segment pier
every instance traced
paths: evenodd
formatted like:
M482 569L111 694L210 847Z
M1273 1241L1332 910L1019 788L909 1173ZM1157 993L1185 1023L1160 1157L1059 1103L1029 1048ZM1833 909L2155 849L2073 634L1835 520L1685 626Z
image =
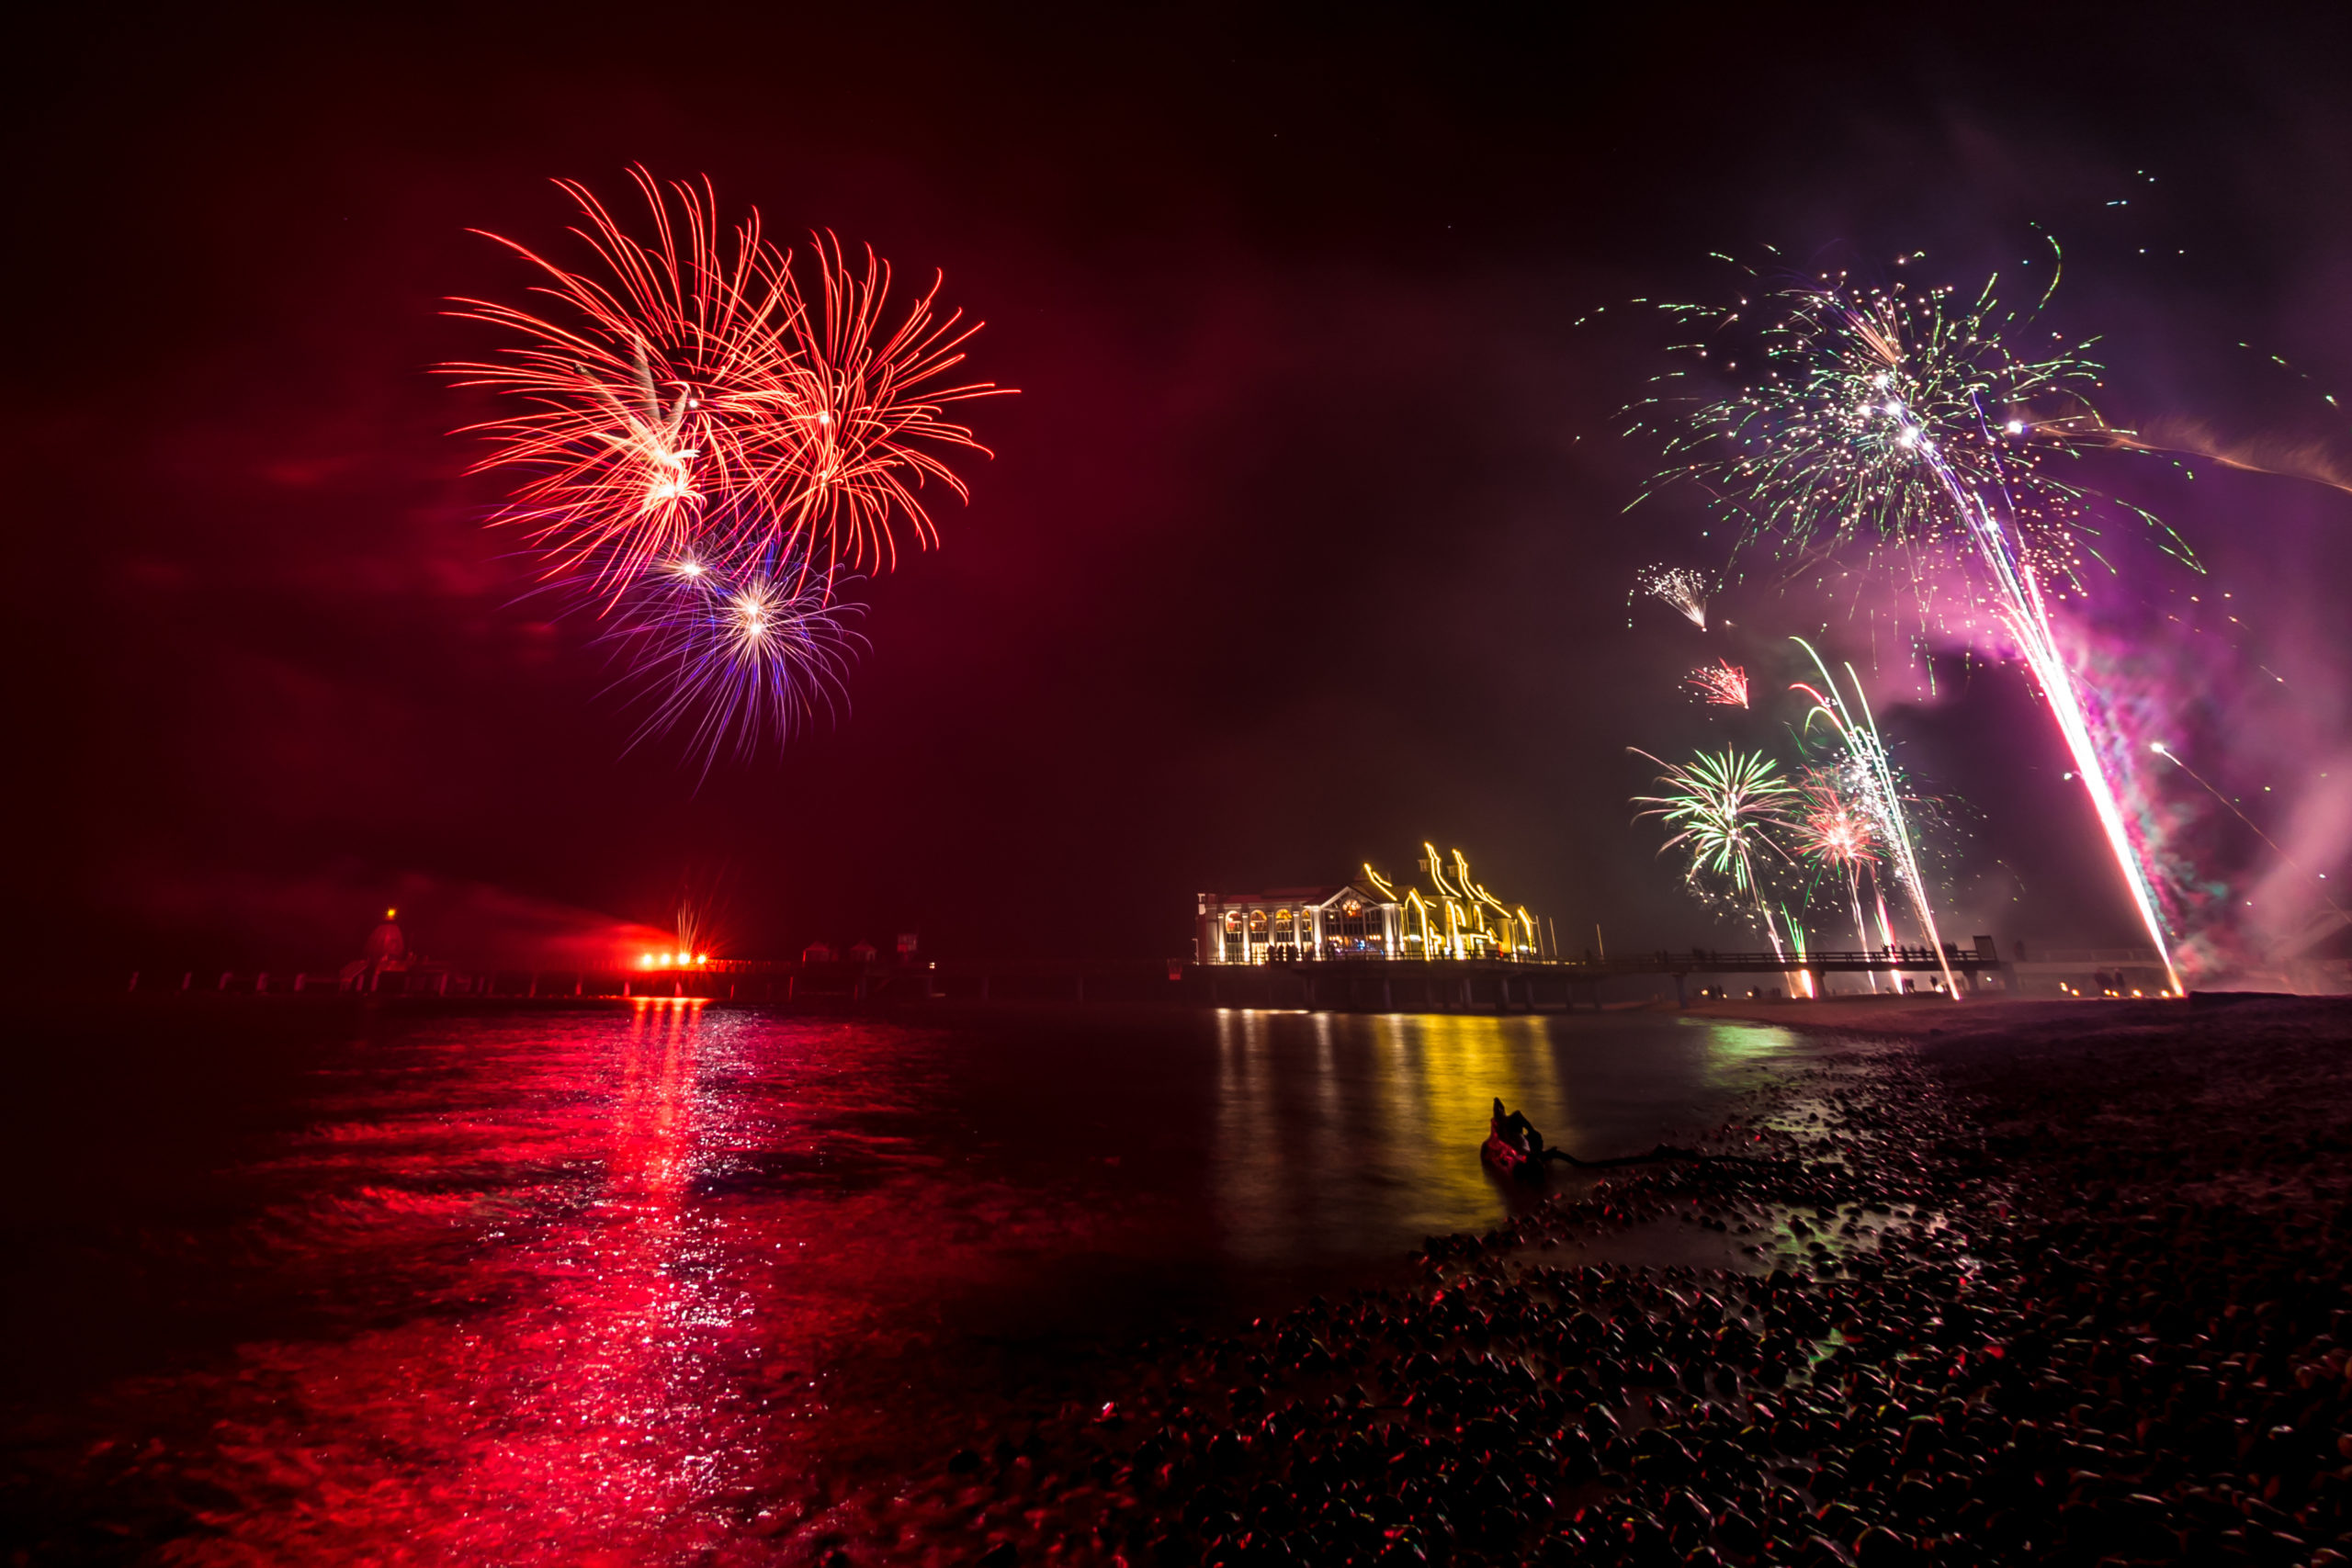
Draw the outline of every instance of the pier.
M141 973L130 976L129 990L136 996L229 996L557 1005L650 999L827 1008L874 1004L1085 1002L1415 1012L1563 1012L1628 1004L1657 994L1657 979L1667 979L1678 1005L1693 1000L1694 987L1742 995L1826 995L1828 976L1871 976L1882 993L1938 988L1948 968L1962 994L2018 991L2019 964L2001 959L1987 938L1973 949L1917 947L1790 954L1696 948L1571 959L1337 959L1239 964L1055 961L1023 963L711 960L691 965L594 969L469 968L437 964L373 969L356 976L315 975L291 970Z

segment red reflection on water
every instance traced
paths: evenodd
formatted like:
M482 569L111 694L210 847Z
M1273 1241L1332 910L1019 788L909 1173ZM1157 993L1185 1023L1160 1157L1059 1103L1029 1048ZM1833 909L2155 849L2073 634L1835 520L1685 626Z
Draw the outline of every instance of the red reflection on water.
M1739 1040L1659 1024L1625 1034L1523 1021L1223 1014L1140 1025L991 1023L988 1032L857 1019L793 1018L648 999L629 1009L423 1021L352 1047L298 1090L311 1129L240 1174L266 1195L260 1210L168 1244L226 1280L251 1340L180 1372L119 1385L79 1418L95 1429L55 1443L62 1507L166 1561L195 1563L668 1563L816 1560L833 1535L910 1561L965 1540L955 1503L906 1494L899 1479L1024 1402L1080 1396L1097 1371L1070 1342L1161 1325L1171 1313L1240 1301L1223 1267L1327 1278L1334 1263L1396 1258L1426 1230L1492 1223L1501 1201L1475 1159L1490 1092L1511 1094L1560 1137L1646 1145L1750 1055Z
M359 1247L391 1268L451 1230L481 1253L438 1283L439 1312L334 1342L247 1346L234 1377L205 1392L229 1406L210 1451L187 1465L184 1478L222 1499L199 1512L209 1535L179 1543L175 1555L192 1562L649 1562L718 1542L728 1529L712 1506L744 1469L741 1416L713 1384L745 1305L739 1280L724 1286L724 1226L689 1213L686 1199L717 1126L702 1087L706 1039L697 1005L640 1004L606 1055L552 1045L518 1095L512 1124L461 1105L436 1128L430 1114L337 1130L307 1161L316 1180L354 1161L371 1176L428 1181L437 1160L456 1185L419 1194L369 1183L328 1207L311 1234L295 1219L288 1247Z
M274 1242L293 1267L378 1267L434 1310L340 1339L247 1345L235 1369L143 1385L135 1395L148 1409L190 1404L211 1416L206 1438L163 1464L204 1528L171 1549L178 1562L646 1562L762 1554L767 1530L806 1521L816 1434L828 1415L820 1371L847 1344L923 1337L922 1302L994 1270L1006 1247L1083 1244L1083 1217L986 1180L965 1183L947 1203L922 1201L939 1160L854 1122L888 1119L891 1107L857 1087L859 1025L758 1026L687 1003L641 1002L620 1030L597 1022L517 1043L456 1074L419 1066L410 1086L372 1084L358 1097L369 1119L327 1126L283 1173L320 1195L272 1214ZM782 1156L787 1178L763 1180L759 1163Z

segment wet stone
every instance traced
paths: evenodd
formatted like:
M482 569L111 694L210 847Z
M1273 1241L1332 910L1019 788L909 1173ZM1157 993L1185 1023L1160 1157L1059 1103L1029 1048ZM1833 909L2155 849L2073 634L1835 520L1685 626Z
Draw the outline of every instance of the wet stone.
M1744 1157L1631 1165L1551 1199L1485 1237L1430 1236L1409 1277L1267 1317L1233 1335L1172 1340L1136 1356L1130 1376L1011 1434L985 1434L872 1512L873 1542L848 1540L854 1561L917 1560L900 1541L935 1540L931 1561L1111 1564L1269 1563L1892 1565L2054 1562L2345 1563L2352 1551L2352 1174L2350 1027L2280 1021L2224 1051L2165 1013L2093 1066L2066 1027L2019 1043L1956 1025L1933 1042L1856 1044L1761 1096L1698 1148ZM1589 1249L1640 1216L1757 1220L1753 1270L1629 1267ZM985 1494L989 1550L904 1518L968 1488Z

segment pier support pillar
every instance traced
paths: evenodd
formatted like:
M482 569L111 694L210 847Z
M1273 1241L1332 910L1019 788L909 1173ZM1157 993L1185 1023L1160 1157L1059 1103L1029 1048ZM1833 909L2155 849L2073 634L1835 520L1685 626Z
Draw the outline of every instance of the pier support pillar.
M1679 1009L1686 1009L1688 1005L1686 991L1686 977L1682 973L1677 972L1672 976L1677 1005Z

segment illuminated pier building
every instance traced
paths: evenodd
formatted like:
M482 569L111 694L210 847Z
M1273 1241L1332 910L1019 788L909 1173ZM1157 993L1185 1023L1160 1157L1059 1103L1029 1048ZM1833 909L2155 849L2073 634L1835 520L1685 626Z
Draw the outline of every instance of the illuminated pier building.
M1333 960L1532 960L1545 955L1540 920L1523 907L1508 906L1474 879L1463 852L1455 849L1448 861L1427 843L1418 867L1433 886L1396 886L1366 863L1357 877L1339 886L1280 888L1248 894L1201 893L1196 905L1196 955L1202 963L1254 964Z

